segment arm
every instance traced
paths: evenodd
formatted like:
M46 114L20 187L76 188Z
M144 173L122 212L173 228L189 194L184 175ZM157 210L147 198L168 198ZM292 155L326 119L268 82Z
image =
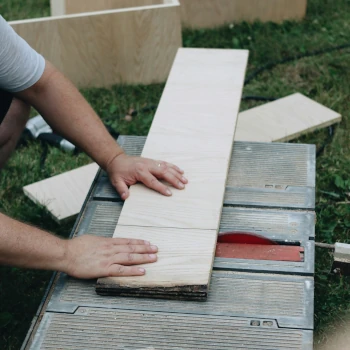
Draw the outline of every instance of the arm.
M148 242L140 240L120 239L115 238L111 239L85 235L68 241L31 226L16 221L0 213L0 264L29 268L61 271L78 278L93 278L109 276L120 276L143 275L145 270L136 266L126 266L154 262L156 258L157 247L151 246Z
M42 77L31 87L14 94L19 98L36 108L46 120L52 128L90 155L102 168L108 172L111 181L124 200L130 195L127 187L139 181L159 192L167 196L171 195L170 189L156 179L163 179L178 189L183 189L188 180L183 177L183 172L179 168L172 164L141 158L126 156L107 131L103 124L91 107L71 82L47 61Z

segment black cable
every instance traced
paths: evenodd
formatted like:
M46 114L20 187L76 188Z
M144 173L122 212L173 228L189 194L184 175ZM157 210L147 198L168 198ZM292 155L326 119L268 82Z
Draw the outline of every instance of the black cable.
M247 95L243 95L241 99L243 100L247 100L264 101L274 101L278 99L274 97L257 96Z
M319 157L324 151L326 147L326 146L330 144L332 140L334 135L334 131L333 126L329 126L328 129L328 137L327 139L317 151L316 153L316 157Z
M244 85L246 85L250 83L254 78L263 72L267 70L269 70L280 64L282 64L308 57L310 57L320 55L331 52L336 51L347 48L350 48L350 44L342 44L344 45L340 45L332 47L325 48L308 52L302 54L298 54L291 56L289 56L280 60L269 62L266 64L258 68L246 78Z

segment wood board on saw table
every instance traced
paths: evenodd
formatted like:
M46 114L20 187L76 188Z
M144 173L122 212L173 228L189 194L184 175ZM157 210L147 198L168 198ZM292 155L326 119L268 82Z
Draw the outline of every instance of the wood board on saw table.
M305 134L341 121L341 115L338 113L326 107L299 93L296 93L291 95L263 105L248 110L240 113L236 130L235 141L272 142L286 142Z
M80 210L88 193L90 187L99 167L96 163L90 164L64 173L23 187L24 194L36 203L45 207L52 215L56 221L60 222L68 219L76 215Z
M35 49L50 61L78 87L107 87L117 83L134 84L147 84L165 82L178 48L182 46L181 20L178 0L170 0L158 5L117 9L113 10L52 17L47 17L9 22L15 31Z
M112 277L99 279L96 286L96 292L103 294L113 294L206 300L215 250L217 232L219 225L227 176L248 56L248 51L240 50L179 49L172 68L141 156L156 159L164 159L186 170L189 183L183 191L174 189L172 197L165 197L138 183L130 188L130 196L125 202L113 237L131 237L142 232L142 238L159 246L159 260L155 263L146 266L147 275L126 278ZM185 270L190 275L184 281ZM191 266L197 266L194 271Z

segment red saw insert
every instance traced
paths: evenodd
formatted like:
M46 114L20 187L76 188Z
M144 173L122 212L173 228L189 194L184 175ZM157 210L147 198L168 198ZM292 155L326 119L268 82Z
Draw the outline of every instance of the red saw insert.
M229 232L225 233L219 233L217 243L215 256L221 258L243 259L260 260L285 261L302 262L304 259L304 248L300 246L285 245L281 245L262 236L244 232Z

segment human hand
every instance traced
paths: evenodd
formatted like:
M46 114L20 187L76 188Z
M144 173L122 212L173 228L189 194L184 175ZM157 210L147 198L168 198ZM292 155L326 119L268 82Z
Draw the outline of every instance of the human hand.
M156 254L158 250L157 246L152 246L149 242L141 240L117 238L106 238L89 235L83 235L66 241L66 255L63 271L69 275L78 278L89 279L103 277L132 276L141 276L145 274L145 269L131 265L136 265L155 262L157 258Z
M156 179L161 179L166 181L171 185L178 189L184 189L188 181L183 175L184 174L183 170L172 164L162 161L158 161L150 159L138 157L132 157L122 154L114 158L107 167L107 172L111 182L118 192L124 201L129 195L129 191L128 187L138 182L142 182L148 187L166 196L171 196L171 192L168 186L165 185Z

